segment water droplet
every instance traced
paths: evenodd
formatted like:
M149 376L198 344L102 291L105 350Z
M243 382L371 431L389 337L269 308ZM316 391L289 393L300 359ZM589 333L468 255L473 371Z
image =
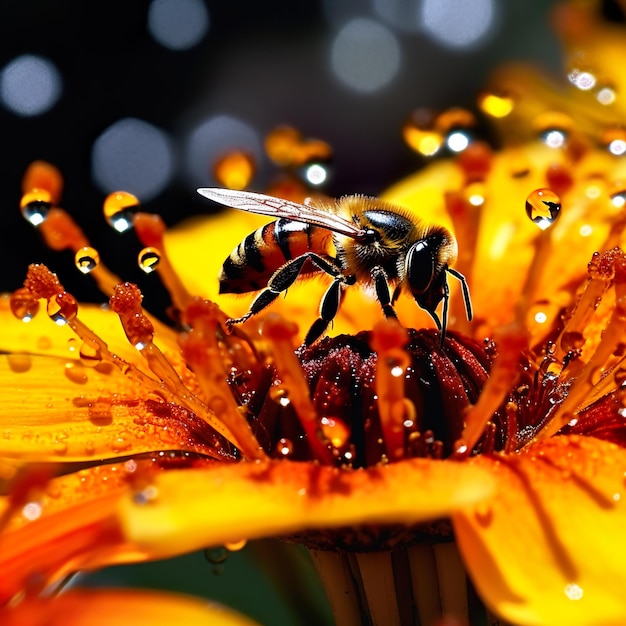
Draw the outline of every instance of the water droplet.
M75 265L82 273L86 274L92 271L98 266L100 259L98 251L94 247L84 246L75 253Z
M34 226L39 226L46 219L51 207L51 194L47 190L41 189L32 189L31 191L23 195L20 202L20 207L23 217Z
M443 144L444 138L441 132L435 128L435 115L434 111L425 108L415 109L404 125L403 128L403 137L408 146L423 156L433 156L439 151Z
M270 388L269 393L269 397L274 401L285 407L289 405L291 401L290 401L287 389L281 386L275 385Z
M217 547L207 548L204 552L206 558L211 564L215 565L219 565L224 563L228 557L229 552L227 548L223 546L219 546Z
M102 353L99 345L95 341L87 340L82 343L79 349L79 357L82 364L88 367L94 367L102 362Z
M64 370L65 376L71 381L77 384L85 384L88 382L88 378L87 373L82 365L75 363L67 363Z
M153 247L145 247L139 252L137 260L140 269L148 274L156 270L161 258L161 254L159 250Z
M558 112L548 112L540 115L534 120L534 126L540 138L548 147L555 148L560 148L564 146L571 131L573 124L572 120L568 115Z
M68 449L68 445L66 441L62 440L58 440L54 442L53 447L53 452L58 455L62 455L66 454Z
M559 216L561 208L561 201L559 196L553 190L546 188L535 190L528 195L525 206L527 216L540 228L544 230L553 224Z
M505 93L493 91L494 92L486 92L480 95L478 101L479 108L487 115L496 118L502 118L507 116L512 112L515 103L513 98Z
M492 508L488 505L483 503L476 506L475 511L475 516L478 523L482 526L488 526L491 524L493 517L493 512Z
M338 418L328 417L322 417L320 421L322 431L326 439L330 441L331 445L337 448L341 448L348 442L350 435L350 429L344 421Z
M16 318L28 323L37 313L39 309L39 300L33 296L29 290L25 288L20 288L13 292L10 297L10 307L13 314Z
M158 488L154 485L148 485L133 495L133 499L134 503L140 505L146 505L156 500L158 496Z
M601 105L608 106L614 103L616 98L616 92L614 86L609 84L605 84L603 85L599 85L596 94L596 98Z
M109 225L119 232L125 232L133 227L134 213L139 209L139 202L136 196L124 191L117 191L108 195L104 202L103 209L104 217Z
M69 293L64 291L49 299L47 306L47 312L50 318L58 325L64 325L71 321L76 317L78 310L78 304L75 298Z
M29 521L33 521L37 519L41 516L42 512L42 507L40 503L36 502L28 502L22 509L22 513L23 517Z
M583 346L585 342L585 339L582 333L578 331L567 331L562 334L561 340L561 345L564 351L568 352L571 351L579 351Z
M247 545L247 541L246 539L242 539L242 540L230 542L226 542L225 544L225 548L229 551L231 552L238 551L242 549Z
M254 173L255 168L254 159L252 155L246 152L240 151L232 151L224 155L215 162L213 169L213 174L220 185L231 189L240 190L246 188L250 182Z
M623 208L626 203L626 188L623 183L616 183L610 193L610 199L611 203L614 207L619 209Z
M16 373L22 373L27 371L31 368L32 364L32 359L31 355L25 354L18 354L15 353L7 355L7 362L11 370Z
M277 442L275 448L276 452L279 456L286 457L290 455L293 451L294 447L292 441L286 438L280 438Z

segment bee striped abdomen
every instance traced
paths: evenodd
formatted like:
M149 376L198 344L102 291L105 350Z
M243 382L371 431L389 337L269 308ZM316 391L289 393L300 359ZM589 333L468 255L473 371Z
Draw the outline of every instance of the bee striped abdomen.
M220 293L244 293L263 289L274 272L286 262L303 254L308 251L313 251L327 255L326 242L330 240L330 232L311 224L281 218L267 224L250 234L238 245L224 262L219 278ZM306 267L302 274L310 273Z

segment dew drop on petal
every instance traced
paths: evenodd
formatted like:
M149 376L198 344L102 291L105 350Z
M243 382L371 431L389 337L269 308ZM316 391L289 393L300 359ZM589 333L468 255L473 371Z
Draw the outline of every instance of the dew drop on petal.
M39 309L39 300L33 296L29 290L23 287L13 292L10 297L10 307L14 316L21 321L28 322L35 316Z
M25 354L13 353L7 355L7 363L12 372L19 373L23 373L30 370L32 366L32 359L31 355Z
M88 367L94 367L102 361L102 354L100 346L95 342L86 339L79 348L79 357L82 364Z
M79 249L75 254L75 264L78 270L85 274L89 273L97 267L100 261L99 254L95 248L88 246L86 246Z
M84 368L81 364L71 362L66 364L64 371L66 378L73 382L77 384L84 384L88 382L88 377L86 372Z
M136 196L130 193L123 191L116 191L108 195L105 200L103 206L104 217L109 225L119 232L125 232L133 227L133 216L139 207L139 202Z
M224 546L219 546L215 547L207 548L204 553L206 558L211 564L215 565L219 565L223 564L226 560L229 553L228 549Z
M233 552L238 551L242 549L247 545L247 539L243 539L238 541L228 542L225 543L225 547L228 551Z
M145 247L138 254L137 260L139 268L147 274L151 273L156 270L161 258L161 254L159 250L153 247Z
M553 224L559 216L561 208L561 202L560 198L553 190L546 188L541 188L533 191L528 195L525 206L526 213L531 221L544 230Z

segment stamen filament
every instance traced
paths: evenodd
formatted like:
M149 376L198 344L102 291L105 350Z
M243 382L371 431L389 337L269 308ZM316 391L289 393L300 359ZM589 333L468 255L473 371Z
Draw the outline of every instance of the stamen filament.
M404 440L405 430L404 423L407 418L415 414L414 408L405 396L405 381L406 371L410 363L410 359L404 347L408 342L408 336L405 330L394 320L383 319L373 328L372 347L377 353L375 386L378 398L377 406L387 454L391 461L398 460L404 456Z
M178 311L182 311L191 299L191 296L174 270L167 254L164 238L166 227L162 219L159 215L144 213L135 213L133 220L133 225L137 234L143 245L153 247L159 250L159 262L156 271L171 297L174 306Z
M259 460L267 457L253 433L245 415L245 407L238 407L229 387L227 374L218 344L218 319L223 315L216 305L207 301L198 301L192 306L186 306L185 319L192 326L192 330L178 338L185 359L192 367L208 405L219 415L231 432L235 434L237 447L241 450L245 458L251 460Z
M263 337L270 339L273 347L273 357L277 372L285 388L289 389L289 401L293 404L296 413L307 436L307 440L315 458L327 464L333 464L333 457L322 431L319 417L310 397L309 387L300 363L294 351L293 338L298 334L296 325L284 320L275 314L270 314L265 317L261 330Z

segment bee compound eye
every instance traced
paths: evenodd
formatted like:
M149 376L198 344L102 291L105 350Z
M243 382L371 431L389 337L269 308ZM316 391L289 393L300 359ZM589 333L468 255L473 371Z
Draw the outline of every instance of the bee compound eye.
M425 293L433 281L435 270L433 251L426 240L420 240L411 246L408 251L405 260L405 267L406 277L409 284L414 295L419 295Z

